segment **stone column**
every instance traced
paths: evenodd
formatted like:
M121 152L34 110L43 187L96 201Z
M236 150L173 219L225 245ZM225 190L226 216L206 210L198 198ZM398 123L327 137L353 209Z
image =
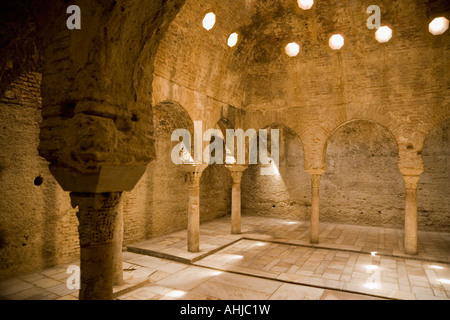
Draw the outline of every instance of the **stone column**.
M405 183L406 194L405 215L405 226L404 237L405 253L412 255L417 254L417 188L420 177L419 175L405 175L403 176Z
M187 246L189 252L200 252L199 243L200 217L200 181L201 175L203 171L207 166L206 164L194 165L196 164L184 164L183 167L186 172L187 172L189 180L188 220L188 233Z
M114 249L113 240L116 227L118 208L121 196L121 192L104 193L79 193L71 192L72 207L78 206L77 216L79 221L80 257L80 268L81 274L79 300L112 300L113 290L114 260Z
M123 285L124 281L123 280L123 261L122 257L123 243L123 205L122 201L120 201L117 212L116 225L113 241L114 251L114 266L113 285L118 286Z
M232 189L232 199L231 222L231 234L241 234L241 181L243 172L249 167L246 165L226 165L231 174L233 180Z
M320 185L320 181L322 174L326 171L322 170L308 170L307 172L310 174L311 180L312 202L311 200L311 213L310 236L310 243L315 244L319 243L319 205L320 199L319 195Z

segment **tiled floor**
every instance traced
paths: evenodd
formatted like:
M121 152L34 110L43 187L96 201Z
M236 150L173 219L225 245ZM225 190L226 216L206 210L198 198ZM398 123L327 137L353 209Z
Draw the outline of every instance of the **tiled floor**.
M450 234L427 232L419 232L419 253L414 258L403 253L403 235L402 230L321 223L320 244L312 246L309 242L309 223L270 218L244 216L242 220L242 235L230 235L230 218L220 219L201 225L200 252L194 254L186 251L186 230L139 243L129 247L130 252L123 253L125 285L114 288L116 299L132 300L153 299L163 300L172 299L204 300L215 299L240 300L301 299L415 299L450 299ZM70 276L66 271L70 263L8 280L0 283L0 297L7 299L77 299L78 290L68 288L67 283Z

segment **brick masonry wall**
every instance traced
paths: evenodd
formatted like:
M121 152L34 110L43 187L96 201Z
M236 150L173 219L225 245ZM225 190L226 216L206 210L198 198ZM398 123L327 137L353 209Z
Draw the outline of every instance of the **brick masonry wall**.
M0 279L14 275L70 261L77 257L79 250L76 211L71 208L69 194L62 190L49 171L47 162L38 155L37 149L39 142L39 123L41 122L40 73L30 72L23 75L11 84L0 101L0 179L2 187L0 191L0 258L1 262Z
M450 198L449 194L450 186L450 121L446 121L434 128L425 141L423 152L424 162L424 170L419 181L418 190L418 225L421 230L440 230L450 232Z

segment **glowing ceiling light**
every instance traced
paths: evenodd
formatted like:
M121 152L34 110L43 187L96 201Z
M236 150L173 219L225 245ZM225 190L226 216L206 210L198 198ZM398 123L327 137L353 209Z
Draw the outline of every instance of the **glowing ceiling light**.
M213 28L216 22L216 15L212 12L206 14L203 20L203 27L207 30L209 31L210 30Z
M429 32L434 35L440 35L444 33L449 27L449 20L444 17L437 17L439 18L435 18L429 25Z
M237 44L238 40L238 36L239 37L237 33L233 33L229 36L228 41L228 45L229 47L233 47Z
M311 9L312 5L313 7L314 1L312 0L298 0L298 5L301 9L306 10Z
M383 43L388 42L392 37L392 29L386 26L383 26L378 29L375 34L375 37L378 42Z
M334 34L336 35L331 36L329 40L329 45L333 50L337 50L341 49L344 45L344 40L343 36L339 34Z
M444 284L450 284L450 280L446 279L439 279L440 282Z
M374 257L376 256L377 252L371 252L371 256Z
M290 57L294 57L298 55L300 51L300 47L297 43L293 42L286 45L285 50L286 54Z

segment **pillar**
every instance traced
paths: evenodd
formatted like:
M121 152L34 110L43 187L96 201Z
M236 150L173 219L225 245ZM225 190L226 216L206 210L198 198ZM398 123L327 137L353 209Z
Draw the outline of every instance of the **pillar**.
M406 253L412 255L417 254L417 188L420 177L419 175L405 175L403 176L405 183L406 198L405 211L405 219L404 244Z
M123 285L124 281L123 280L123 261L122 257L123 243L123 205L122 200L118 206L116 222L116 226L114 234L113 242L114 250L114 264L113 285L118 286Z
M243 171L247 169L248 165L226 165L231 174L233 182L232 187L232 194L231 217L231 234L241 234L241 183Z
M79 221L80 257L80 268L81 274L79 300L112 300L113 290L114 264L114 247L113 240L116 227L118 208L121 196L121 192L102 193L79 193L73 192L70 194L73 208L78 206L77 216Z
M306 171L310 174L311 182L312 199L311 204L311 213L310 236L310 243L315 244L319 243L319 206L320 198L319 194L320 186L320 181L322 174L326 171L322 170L310 170Z
M201 175L203 171L207 166L206 164L194 165L196 164L184 164L183 167L186 172L187 172L189 180L189 191L188 210L188 214L187 247L189 252L200 252L199 243L200 217L200 181Z

